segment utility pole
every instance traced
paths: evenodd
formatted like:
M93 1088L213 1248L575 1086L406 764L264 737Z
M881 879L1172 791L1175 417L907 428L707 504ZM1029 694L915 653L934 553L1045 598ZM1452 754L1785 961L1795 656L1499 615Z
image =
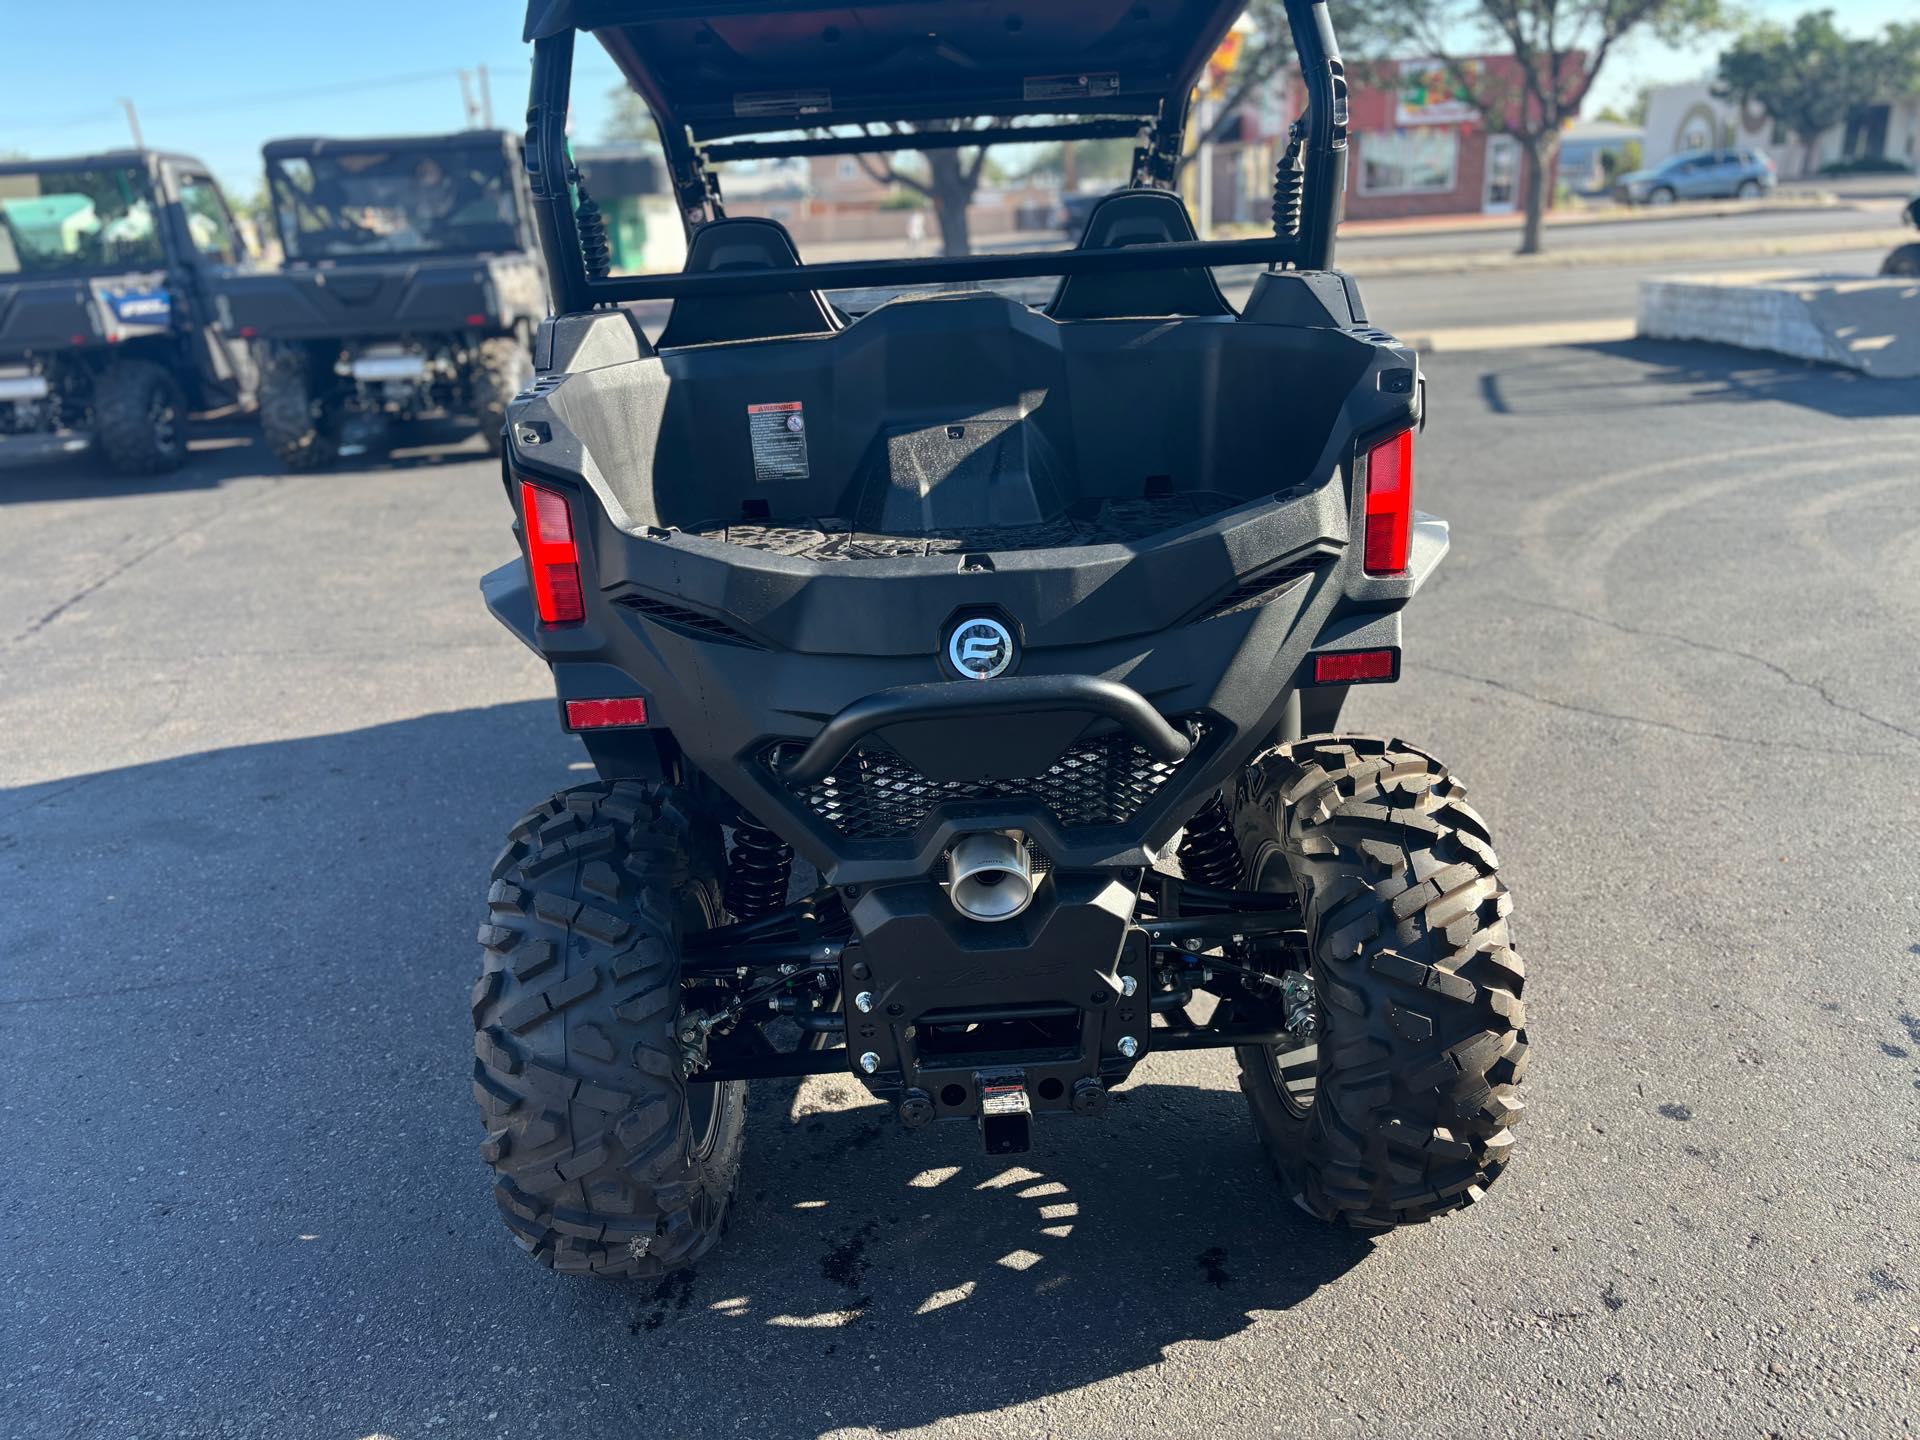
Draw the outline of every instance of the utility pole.
M477 123L478 108L474 96L472 85L472 72L463 68L458 73L466 124L467 128L474 128Z
M479 90L483 128L492 129L495 123L491 93L489 67L483 63L478 68Z
M124 108L135 148L144 150L144 143L135 105L132 99L120 96L119 102Z

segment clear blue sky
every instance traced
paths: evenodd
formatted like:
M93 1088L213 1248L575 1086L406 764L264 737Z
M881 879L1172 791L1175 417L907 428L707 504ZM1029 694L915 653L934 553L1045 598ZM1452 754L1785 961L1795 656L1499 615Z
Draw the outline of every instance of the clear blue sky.
M319 5L285 5L272 0L0 0L8 54L0 97L0 148L35 155L67 154L129 143L117 96L135 99L148 144L200 154L227 184L248 193L258 186L260 143L282 135L411 133L455 129L465 124L458 70L490 65L496 121L517 128L526 97L528 49L519 44L522 0L331 0ZM1641 82L1690 79L1712 68L1715 45L1677 53L1650 42L1636 42L1610 62L1594 107L1623 99ZM596 44L583 45L575 86L575 126L581 138L597 139L615 74ZM1862 32L1913 13L1914 0L1845 0L1834 5L1848 28ZM1787 20L1811 6L1799 0L1749 0L1749 10Z

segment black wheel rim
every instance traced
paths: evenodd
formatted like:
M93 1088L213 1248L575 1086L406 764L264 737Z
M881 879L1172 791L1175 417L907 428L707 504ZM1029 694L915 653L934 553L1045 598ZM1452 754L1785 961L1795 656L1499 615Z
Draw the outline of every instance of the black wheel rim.
M702 1082L686 1084L686 1104L693 1157L703 1160L711 1156L717 1144L722 1106L722 1083ZM680 928L682 936L714 927L717 917L717 908L709 885L697 883L688 886L680 893Z
M1320 1063L1318 1039L1310 1039L1296 1044L1262 1046L1269 1079L1283 1106L1297 1119L1304 1119L1312 1108L1317 1092ZM1262 845L1250 867L1250 888L1262 893L1289 893L1295 888L1280 845L1270 841ZM1325 1009L1316 1006L1325 1026Z
M170 455L176 453L180 446L178 407L165 385L156 385L150 397L147 409L147 416L156 448L161 454Z

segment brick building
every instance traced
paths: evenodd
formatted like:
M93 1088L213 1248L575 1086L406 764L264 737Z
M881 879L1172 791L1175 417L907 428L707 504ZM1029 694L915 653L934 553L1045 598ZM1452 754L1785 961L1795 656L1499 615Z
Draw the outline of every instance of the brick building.
M1460 94L1444 68L1431 62L1401 61L1381 83L1357 85L1352 96L1352 156L1347 214L1356 219L1453 214L1508 213L1523 207L1529 161L1518 139L1490 131L1483 116ZM1483 56L1464 62L1479 74L1478 90L1517 98L1523 91L1523 70L1511 56ZM1568 70L1584 65L1584 56L1568 57Z
M1443 66L1423 60L1351 66L1351 157L1346 214L1356 220L1418 216L1510 213L1524 208L1528 159L1518 139L1490 132L1483 115L1458 92ZM1304 104L1304 88L1295 74L1284 79L1280 93L1246 105L1215 128L1214 175L1214 220L1254 222L1265 216L1272 161L1284 126ZM1483 92L1519 96L1523 74L1512 56L1485 56L1466 60ZM1569 56L1568 74L1583 63L1585 57Z

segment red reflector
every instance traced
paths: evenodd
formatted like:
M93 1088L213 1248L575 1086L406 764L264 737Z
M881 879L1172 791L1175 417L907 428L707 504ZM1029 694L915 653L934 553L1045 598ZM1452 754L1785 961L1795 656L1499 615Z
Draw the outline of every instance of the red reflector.
M258 334L257 328L249 325L241 327L239 332L242 337L248 339L257 338Z
M568 501L564 494L521 480L520 485L529 563L540 619L548 625L576 624L584 618L583 590Z
M1390 682L1396 680L1399 663L1399 651L1390 648L1384 649L1321 654L1315 656L1315 681L1319 684L1340 684Z
M484 327L488 322L488 317L483 314L467 314L465 322L469 327L478 328Z
M1413 495L1413 432L1406 431L1368 451L1364 570L1371 575L1402 574L1408 569Z
M570 729L633 727L645 726L648 722L647 704L643 697L617 699L573 700L565 702L566 723Z

